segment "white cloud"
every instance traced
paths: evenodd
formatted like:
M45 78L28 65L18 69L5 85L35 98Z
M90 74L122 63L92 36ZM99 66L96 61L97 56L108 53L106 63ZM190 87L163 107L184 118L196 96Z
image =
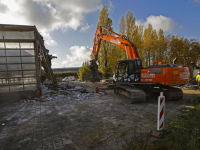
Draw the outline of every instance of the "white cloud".
M112 12L114 12L114 6L111 1L109 1L109 5L108 9Z
M52 68L61 68L61 66L57 63L52 61Z
M43 37L45 41L45 45L46 44L49 46L53 46L57 45L57 42L53 40L50 34L50 31L49 31L44 28L45 29L41 28L43 29L39 30L40 33ZM37 26L36 25L36 27L37 27Z
M86 25L81 27L80 32L86 32L89 28L93 27L93 25L89 26L91 25L88 25L88 22Z
M0 3L0 8L1 12L0 13L4 13L8 10L8 6L4 5L6 4Z
M64 67L77 67L81 66L84 61L88 61L90 60L90 56L92 52L92 48L87 47L83 46L73 46L70 48L71 54L72 55L68 55L67 53L66 58L66 60L62 62L62 65L64 65Z
M161 15L159 16L154 16L152 15L148 17L147 16L146 21L142 20L136 21L137 26L139 24L143 25L143 27L147 28L149 23L150 24L154 27L152 28L156 29L158 31L160 29L161 29L165 32L169 32L169 33L173 31L173 30L177 28L181 29L182 27L183 26L178 26L178 25L172 18Z
M45 39L45 43L49 45L55 45L57 44L50 35L52 31L60 29L64 32L70 29L76 30L83 25L85 14L94 12L102 8L101 1L103 0L0 0L0 24L13 24L32 25L36 25L39 31Z
M58 55L59 54L55 53L51 55L54 56L58 57Z
M195 2L200 3L200 0L193 0L193 2Z

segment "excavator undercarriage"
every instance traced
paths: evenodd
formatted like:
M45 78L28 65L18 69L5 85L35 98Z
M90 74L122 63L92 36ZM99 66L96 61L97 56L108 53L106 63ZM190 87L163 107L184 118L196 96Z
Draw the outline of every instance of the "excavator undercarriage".
M114 89L114 93L117 94L119 94L129 98L132 104L133 103L141 103L146 101L146 93L142 90L133 86L127 85L116 85Z
M176 88L168 86L164 87L154 87L146 85L138 86L133 84L125 85L116 84L114 87L114 92L115 94L119 94L124 96L128 98L129 98L131 103L141 103L146 101L147 94L148 95L154 95L159 96L161 91L162 92L163 92L166 98L166 100L172 101L176 101L182 99L183 95L183 93L181 89L180 88Z

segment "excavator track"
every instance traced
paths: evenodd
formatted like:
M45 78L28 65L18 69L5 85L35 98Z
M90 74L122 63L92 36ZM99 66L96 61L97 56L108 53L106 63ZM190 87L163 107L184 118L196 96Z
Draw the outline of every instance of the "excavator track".
M132 86L128 86L120 85L119 86L115 86L114 92L115 94L119 94L127 97L130 98L132 104L133 103L141 103L146 101L146 95L144 91L140 89L136 88Z
M173 101L181 100L183 97L183 91L181 89L177 88L169 87L171 88L166 88L168 89L164 91L164 95L166 96L166 100Z

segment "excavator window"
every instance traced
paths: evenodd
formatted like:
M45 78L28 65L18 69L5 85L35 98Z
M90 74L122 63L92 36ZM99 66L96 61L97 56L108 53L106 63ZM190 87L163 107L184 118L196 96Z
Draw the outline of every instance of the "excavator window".
M125 77L129 75L127 73L128 65L127 67L127 62L120 62L115 66L117 78L117 81L124 81L124 79L127 78ZM125 73L127 74L126 76L125 75L124 77Z
M133 73L135 69L136 63L135 61L130 61L129 64L129 73Z
M132 72L134 66L133 62L129 62L129 73Z
M142 68L142 61L143 60L139 59L137 61L138 68Z
M142 68L142 63L140 59L138 60L134 59L136 60L132 60L128 62L129 64L129 73L128 71L129 77L131 82L139 82L140 80L140 68Z
M126 72L127 70L127 63L120 63L119 66L119 74L122 74Z

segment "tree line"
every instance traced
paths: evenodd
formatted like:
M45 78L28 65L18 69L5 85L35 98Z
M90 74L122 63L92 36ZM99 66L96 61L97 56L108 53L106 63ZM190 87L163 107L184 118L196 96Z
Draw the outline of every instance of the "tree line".
M177 63L178 65L195 67L199 60L200 52L200 42L196 39L188 39L183 36L179 35L170 35L172 34L164 35L163 29L159 29L157 32L150 23L146 29L141 25L136 25L135 21L135 17L134 17L132 12L128 11L126 15L121 17L119 25L119 31L114 31L126 36L130 41L132 41L137 48L140 56L143 62L143 67L147 67L155 62L161 61L168 63L172 63L175 57L177 57ZM108 42L102 40L98 58L99 70L103 73L104 77L109 77L114 72L115 68L115 64L120 60L127 59L125 51L119 47L112 44ZM108 8L104 5L99 16L99 21L96 26L101 26L111 30L113 30L113 26L112 19L109 17ZM103 34L110 34L110 33L103 29Z

